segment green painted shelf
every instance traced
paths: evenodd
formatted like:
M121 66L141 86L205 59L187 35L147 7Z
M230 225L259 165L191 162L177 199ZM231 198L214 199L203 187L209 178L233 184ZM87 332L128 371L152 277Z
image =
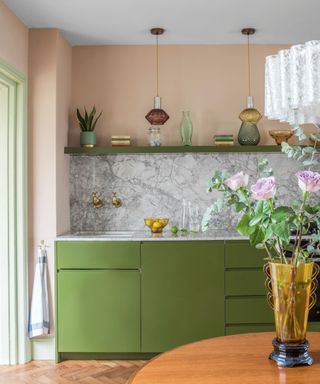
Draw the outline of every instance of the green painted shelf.
M263 145L258 146L224 146L226 147L218 146L168 146L152 147L148 146L144 147L137 147L133 146L125 147L95 147L91 148L73 147L65 147L64 152L65 154L80 155L96 155L119 154L123 153L127 154L168 153L206 153L217 152L221 153L236 152L260 152L264 153L273 152L281 152L281 146Z

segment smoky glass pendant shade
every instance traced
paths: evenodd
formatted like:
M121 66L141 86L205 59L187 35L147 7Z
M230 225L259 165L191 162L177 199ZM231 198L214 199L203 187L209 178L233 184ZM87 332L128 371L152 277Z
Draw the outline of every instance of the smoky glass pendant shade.
M156 35L156 95L158 95L154 97L154 108L147 113L145 117L150 124L158 126L163 124L169 119L169 115L161 108L161 99L159 95L159 53L158 36L164 33L164 28L152 28L150 31L152 35Z
M243 122L241 125L238 135L238 141L240 145L258 145L260 141L260 134L257 125L249 122Z
M159 96L154 97L154 108L148 112L148 113L145 117L151 125L162 125L169 119L169 115L162 109L161 108L161 100Z
M242 122L240 129L238 133L238 141L240 145L258 145L260 141L260 134L257 125L258 122L262 117L261 113L253 107L253 99L250 95L247 99L247 108L240 113L239 118Z

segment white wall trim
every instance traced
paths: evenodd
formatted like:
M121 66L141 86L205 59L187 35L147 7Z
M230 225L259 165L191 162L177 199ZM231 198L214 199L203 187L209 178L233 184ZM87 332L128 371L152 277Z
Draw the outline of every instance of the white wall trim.
M16 118L13 131L10 132L8 146L9 152L9 163L8 167L9 175L8 186L10 195L9 202L9 274L8 291L9 313L9 327L10 343L9 354L6 362L10 364L20 364L31 360L31 346L27 335L28 315L28 276L27 225L27 81L25 75L0 58L0 73L10 81L15 83L16 94L14 95L16 102Z
M33 360L55 360L55 341L54 337L50 337L46 338L32 339L32 356Z

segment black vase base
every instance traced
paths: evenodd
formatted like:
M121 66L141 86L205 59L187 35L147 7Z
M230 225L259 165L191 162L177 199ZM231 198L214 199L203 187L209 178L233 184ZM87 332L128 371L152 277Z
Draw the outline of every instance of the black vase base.
M274 360L279 367L287 367L287 368L296 366L307 365L313 365L313 359L308 351L309 344L307 340L304 340L304 342L297 344L288 344L279 342L275 337L272 342L273 348L274 346L274 351L269 355L269 359Z

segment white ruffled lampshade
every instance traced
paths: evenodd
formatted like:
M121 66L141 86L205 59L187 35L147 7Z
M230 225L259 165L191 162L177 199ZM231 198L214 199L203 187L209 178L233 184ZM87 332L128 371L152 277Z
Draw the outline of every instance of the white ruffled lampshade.
M287 122L292 125L298 125L307 123L320 124L320 41L310 41L302 45L297 45L293 46L289 49L279 51L277 55L268 56L266 59L265 72L265 115L270 119L279 120L283 122Z

